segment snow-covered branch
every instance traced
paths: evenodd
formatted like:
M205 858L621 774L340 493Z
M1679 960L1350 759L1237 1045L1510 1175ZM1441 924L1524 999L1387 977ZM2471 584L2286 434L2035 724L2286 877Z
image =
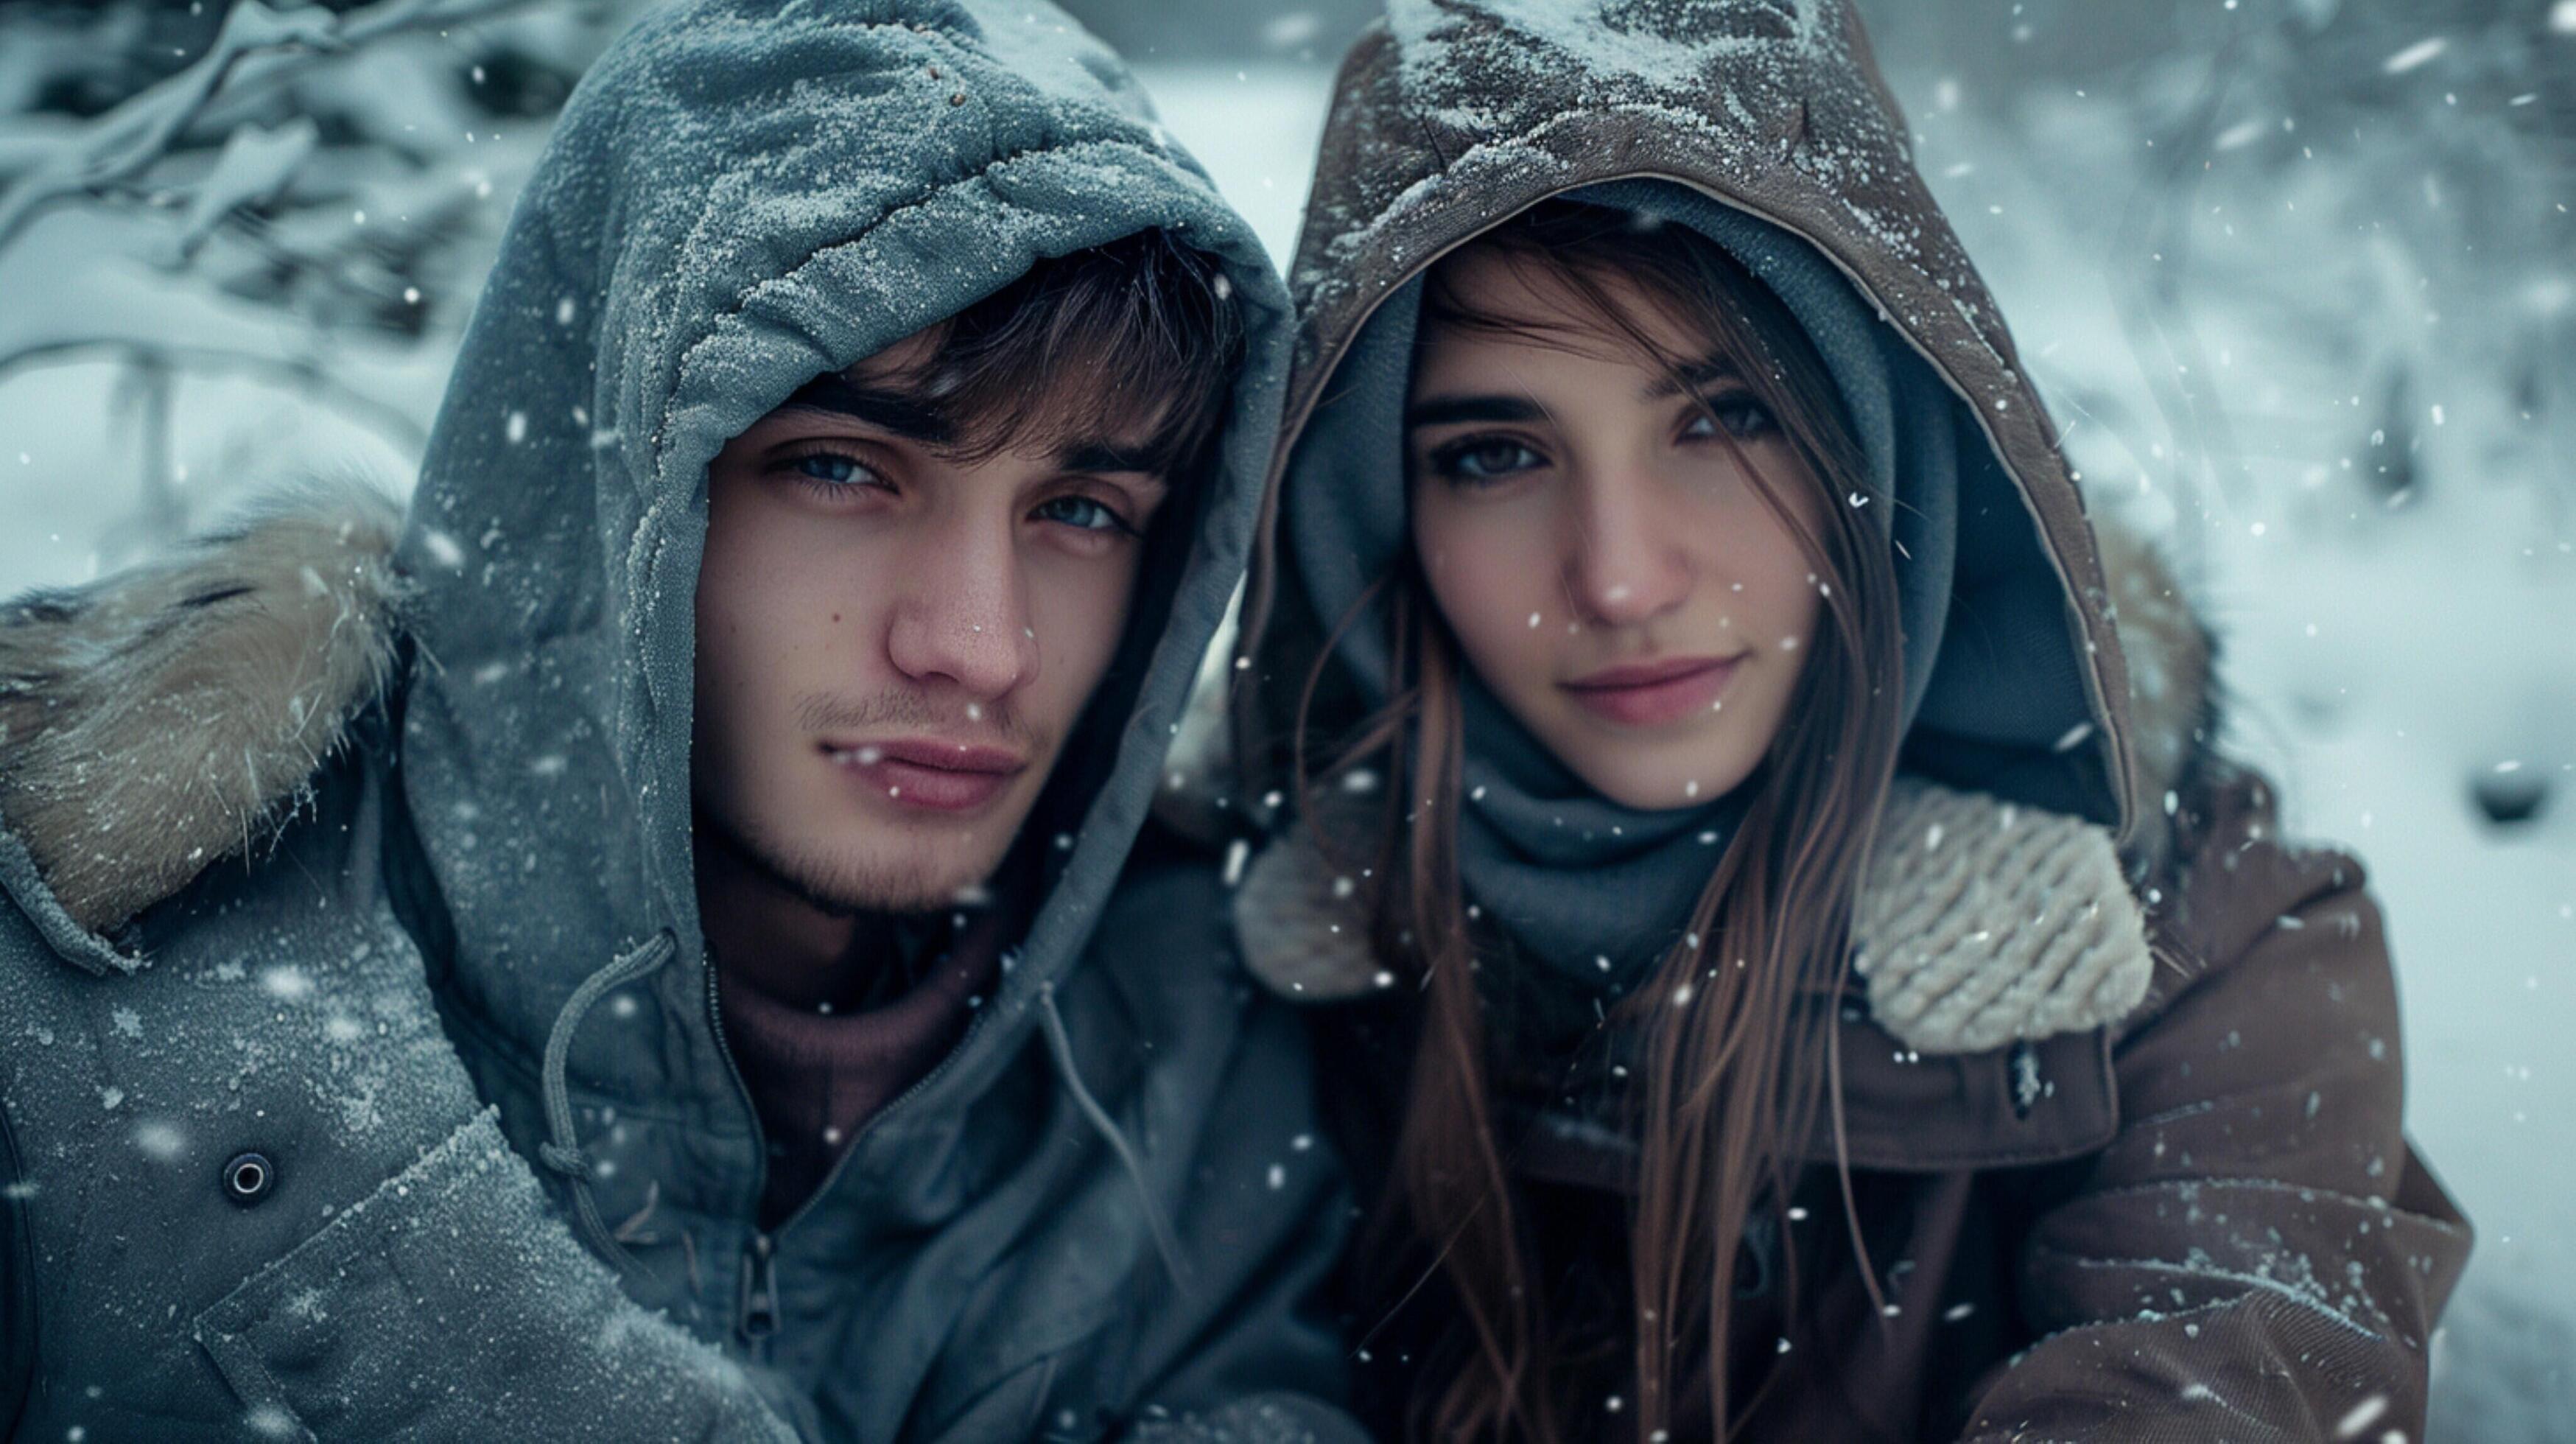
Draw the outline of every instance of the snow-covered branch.
M182 141L215 101L274 85L321 61L393 35L472 22L525 7L530 0L390 0L342 15L313 6L276 10L258 0L237 0L208 52L177 73L88 122L18 155L23 169L0 190L0 246L5 246L43 209L70 200L136 195L140 178ZM188 248L235 206L271 197L285 185L312 146L288 133L244 144L237 131L222 160L197 185L189 207Z
M236 375L300 391L361 422L403 450L417 450L427 439L420 420L402 407L390 405L346 384L327 367L322 356L280 356L211 345L147 342L127 337L52 341L31 345L0 357L0 384L28 371L95 361L112 361L198 375Z

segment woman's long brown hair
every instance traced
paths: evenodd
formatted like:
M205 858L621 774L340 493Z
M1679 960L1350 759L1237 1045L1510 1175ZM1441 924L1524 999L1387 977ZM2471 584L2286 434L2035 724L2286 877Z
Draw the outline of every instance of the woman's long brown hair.
M1691 358L1664 354L1605 280L1615 278L1729 359L1796 448L1811 497L1786 496L1745 464L1823 582L1820 625L1782 727L1750 779L1747 811L1693 907L1682 940L1612 1016L1644 1035L1646 1064L1625 1099L1640 1148L1628 1245L1636 1438L1659 1439L1702 1412L1720 1438L1731 1429L1728 1336L1739 1240L1756 1207L1785 1211L1797 1162L1828 1092L1835 997L1843 983L1853 905L1896 752L1901 669L1892 562L1860 499L1879 504L1831 380L1802 327L1730 255L1682 225L1640 225L1616 212L1560 201L1536 206L1470 243L1558 279L1582 307L1560 329L1610 335L1677 377ZM1416 1438L1558 1440L1599 1437L1599 1400L1578 1401L1537 1270L1488 1093L1487 1027L1475 973L1482 930L1467 908L1457 863L1462 747L1458 649L1407 549L1389 587L1394 699L1335 748L1330 774L1382 757L1391 774L1374 836L1342 840L1376 861L1372 937L1382 960L1417 977L1426 999L1382 1225L1433 1254L1458 1303L1449 1367L1426 1374L1411 1395L1409 1429ZM1526 333L1529 322L1484 315L1435 268L1426 282L1424 324ZM1798 1296L1793 1254L1787 1297L1794 1318ZM1300 715L1297 774L1308 777Z

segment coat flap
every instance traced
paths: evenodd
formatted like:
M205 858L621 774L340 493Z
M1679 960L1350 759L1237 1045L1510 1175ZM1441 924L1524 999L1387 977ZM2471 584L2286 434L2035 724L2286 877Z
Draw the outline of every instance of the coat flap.
M1896 1044L1849 1000L1837 1021L1841 1079L1840 1129L1830 1099L1821 1100L1813 1125L1798 1151L1802 1163L1831 1165L1846 1159L1854 1169L1921 1174L2033 1166L2081 1156L2107 1147L2119 1130L2119 1112L2109 1029L2063 1034L1977 1054L1927 1055ZM1514 1172L1539 1181L1613 1191L1630 1188L1637 1146L1622 1130L1596 1119L1550 1111L1530 1120L1510 1152Z
M1838 1141L1830 1108L1822 1110L1803 1152L1808 1161L1832 1162L1845 1150L1855 1168L1915 1172L2026 1166L2097 1152L2115 1137L2119 1121L2110 1032L2106 1026L2030 1040L1980 1053L1939 1055L1906 1049L1847 1003L1838 1024L1844 1128Z

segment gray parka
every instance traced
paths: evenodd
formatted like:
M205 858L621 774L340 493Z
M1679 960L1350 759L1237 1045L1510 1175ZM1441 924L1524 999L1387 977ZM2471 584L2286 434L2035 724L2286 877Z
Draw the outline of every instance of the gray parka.
M1085 1439L1189 1427L1234 1438L1338 1436L1339 1345L1303 1303L1336 1249L1345 1206L1333 1158L1315 1142L1301 1026L1246 983L1226 941L1212 868L1126 862L1254 524L1288 331L1287 306L1261 248L1099 45L1044 3L785 5L691 0L655 14L584 80L518 210L460 356L407 522L344 500L289 509L146 570L13 608L0 644L0 1423L35 1437L828 1437L879 1440ZM755 1230L764 1147L723 1042L697 916L688 837L692 622L708 459L795 388L992 293L1033 263L1154 226L1221 259L1252 336L1220 464L1167 507L1120 655L1028 826L1053 841L1042 905L964 1041L862 1132L816 1198L772 1235Z

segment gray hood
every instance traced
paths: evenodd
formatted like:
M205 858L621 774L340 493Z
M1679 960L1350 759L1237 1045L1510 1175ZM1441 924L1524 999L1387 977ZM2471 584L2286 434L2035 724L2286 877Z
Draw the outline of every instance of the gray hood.
M650 1106L708 1145L695 1163L697 1206L748 1213L758 1170L743 1153L751 1122L712 1028L689 844L693 597L704 537L707 464L722 446L816 375L842 368L1004 286L1034 263L1159 226L1222 260L1248 320L1251 347L1215 472L1194 484L1149 559L1123 650L1030 826L1061 834L1046 892L1011 975L955 1057L900 1107L917 1147L905 1179L871 1180L933 1213L941 1161L916 1151L1015 1057L1086 943L1142 818L1194 672L1239 576L1256 511L1287 334L1285 302L1264 252L1193 161L1170 143L1119 63L1069 19L1043 3L776 4L691 0L658 12L604 56L574 96L510 227L435 426L397 561L411 583L415 657L399 749L404 791L437 897L433 967L464 1028L527 1073L562 1017L577 1090ZM581 1027L579 1011L628 981L634 998Z

